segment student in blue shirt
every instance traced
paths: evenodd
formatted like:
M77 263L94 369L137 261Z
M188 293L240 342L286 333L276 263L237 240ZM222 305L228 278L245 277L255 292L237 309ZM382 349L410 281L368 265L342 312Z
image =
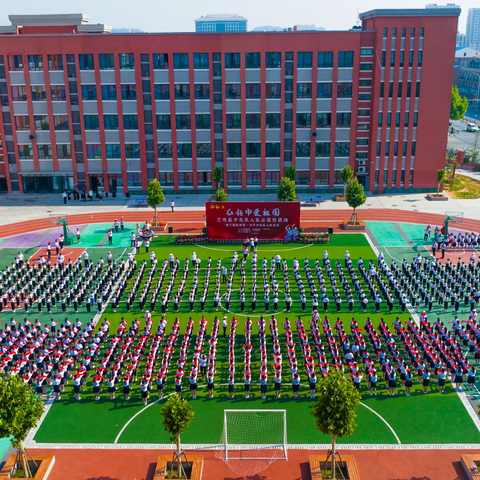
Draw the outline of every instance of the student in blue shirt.
M426 367L423 371L422 375L423 377L423 393L428 393L428 388L430 380L430 374L427 368Z
M262 399L264 399L266 398L267 386L267 376L266 374L262 374L260 377L261 395Z
M296 373L292 375L292 383L293 397L294 399L298 399L299 397L299 390L300 378L298 374L299 373Z
M446 373L444 369L443 368L439 368L438 373L438 387L440 392L443 393L444 393L446 377Z

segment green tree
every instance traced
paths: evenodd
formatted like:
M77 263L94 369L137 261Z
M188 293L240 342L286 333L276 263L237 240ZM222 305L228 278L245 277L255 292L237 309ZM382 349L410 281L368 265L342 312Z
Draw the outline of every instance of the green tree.
M463 118L465 114L468 107L468 101L466 97L461 96L456 86L453 86L452 89L450 118L453 120L459 120Z
M187 400L183 399L178 395L171 395L159 413L165 418L163 419L164 430L170 433L170 442L176 444L176 451L174 454L172 464L171 475L173 472L173 464L177 463L178 478L186 478L182 465L181 459L182 455L186 456L181 447L181 441L180 434L186 432L192 419L194 418L194 414L191 405Z
M44 406L43 402L33 391L31 387L19 376L5 375L0 376L0 438L7 438L12 437L12 446L18 449L18 458L26 477L30 478L32 475L25 454L25 448L23 444L30 430L35 427L43 414Z
M356 209L365 203L367 198L363 186L359 183L356 177L349 182L346 188L345 194L345 198L348 204L353 210L351 221L352 224L357 224L357 218Z
M221 183L223 179L223 168L218 166L215 166L213 170L212 175L214 181L218 189L219 188L221 187Z
M278 185L277 197L279 201L295 201L296 197L295 188L295 182L285 176L281 180L279 186Z
M438 186L437 191L437 197L440 193L440 187L446 178L447 175L445 169L441 169L437 171L437 182Z
M353 177L354 173L350 166L346 165L347 166L344 166L340 172L340 177L342 181L344 184L344 191L343 195L345 198L346 189L347 185Z
M295 182L296 178L296 170L294 166L289 166L291 167L287 167L284 171L284 177L286 177L294 182Z
M218 189L215 193L215 200L221 202L226 201L228 197L224 189Z
M155 211L153 224L156 225L158 224L157 210L157 206L163 203L165 199L160 182L155 179L150 181L148 185L148 190L146 203Z
M358 391L349 380L345 379L342 373L338 371L333 371L328 375L323 376L319 381L317 385L318 401L313 403L311 413L314 417L317 430L326 435L331 435L332 450L330 452L332 461L332 473L331 478L335 480L336 448L336 438L340 438L351 435L357 426L355 421L356 415L356 409L360 402L361 398Z

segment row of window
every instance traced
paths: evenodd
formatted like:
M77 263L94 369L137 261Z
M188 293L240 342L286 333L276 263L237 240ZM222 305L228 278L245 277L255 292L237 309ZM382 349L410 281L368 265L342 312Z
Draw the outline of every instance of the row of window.
M106 153L106 157L110 159L121 159L121 151L120 144L105 144ZM102 156L101 144L87 144L87 159L100 159L104 156ZM139 144L125 144L125 157L128 159L140 158L140 148ZM67 158L72 158L72 150L70 144L56 144L58 158L66 159ZM28 144L24 145L18 145L19 158L23 160L26 159L33 159L33 152L32 145ZM52 159L52 145L38 145L38 154L40 159ZM204 156L209 157L212 155L203 155ZM209 147L211 144L205 144Z
M396 38L397 34L397 28L395 27L391 29L392 37L392 38ZM422 38L424 37L425 30L422 26L419 30L419 37ZM415 36L416 29L412 27L410 30L410 38L414 38ZM405 38L406 36L407 29L405 28L401 28L401 38ZM383 28L383 38L387 38L388 36L388 28Z
M389 128L392 124L392 113L388 112L386 116L386 124ZM410 119L410 113L405 111L404 122L404 127L408 127ZM400 126L401 118L401 113L397 112L395 116L395 126L398 127ZM413 127L418 127L418 112L414 112L413 117ZM381 126L383 125L383 118L384 116L382 112L379 112L378 125Z
M393 152L394 156L397 156L399 151L399 141L395 141L393 144ZM390 145L391 141L386 141L388 142L384 142L385 146L385 155L389 155L391 152ZM408 145L407 141L403 141L402 154L403 156L407 155ZM411 147L411 155L414 156L416 151L416 142L412 140ZM381 148L382 142L377 142L377 149L376 154L378 157L381 153Z
M67 115L54 115L53 117L55 130L69 130L69 123ZM35 129L38 130L49 130L50 128L49 120L48 116L44 115L34 115ZM31 130L30 121L30 116L15 116L15 122L16 130Z
M397 97L399 98L403 96L404 90L404 82L397 82ZM410 98L412 93L412 82L407 82L406 89L406 98ZM394 89L394 82L389 82L388 87L388 97L391 98L393 97ZM420 97L420 89L421 83L416 81L415 86L415 97ZM385 82L380 82L380 98L383 98L385 95Z
M56 144L57 154L58 159L72 159L72 150L70 144ZM19 158L22 160L34 159L32 145L18 145L18 150ZM37 147L39 159L52 159L52 145L38 145Z
M405 51L401 50L399 53L399 67L404 67L405 61ZM414 61L414 52L409 50L408 61L408 66L412 68ZM396 53L393 49L390 54L390 66L393 67L395 66ZM418 67L422 67L423 61L423 51L420 50L418 53L417 63ZM382 67L386 67L386 52L385 49L382 53L382 62L381 60ZM371 68L368 69L371 70Z

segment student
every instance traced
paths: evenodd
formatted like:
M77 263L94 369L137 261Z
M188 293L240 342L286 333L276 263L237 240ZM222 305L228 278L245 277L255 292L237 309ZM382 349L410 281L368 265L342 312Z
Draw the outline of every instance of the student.
M108 380L108 391L110 399L111 400L115 399L115 389L116 391L115 382L115 374L112 372Z
M140 385L142 401L143 401L143 405L146 406L148 401L149 395L149 391L148 393L149 387L149 382L146 376L147 375L144 375L141 381Z
M164 382L165 376L163 373L159 372L156 380L157 386L158 398L161 399L163 398Z
M190 375L190 389L192 397L192 399L196 399L197 381L197 376L196 372L192 370L191 374Z
M317 379L316 375L313 369L308 373L309 384L310 396L311 399L315 398L316 389L316 385Z
M293 397L294 399L298 399L299 397L299 390L300 378L297 372L292 375L292 385Z
M172 213L173 212L174 212L175 203L173 199L172 199L170 203Z
M207 375L207 387L209 398L213 398L214 382L214 376L213 372L209 372Z
M229 374L228 389L229 394L229 398L232 399L234 398L234 376L233 374Z
M129 400L130 390L131 390L130 379L128 376L125 376L123 380L123 390L124 398L125 400Z
M377 393L376 386L378 378L375 367L373 369L369 371L370 392L370 395L376 395Z
M61 398L60 393L61 377L59 376L55 376L52 380L53 390L55 395L55 399L58 400L62 399Z
M430 374L428 370L428 369L425 368L424 372L423 370L423 393L427 393L430 380Z
M275 381L275 396L276 398L280 398L281 394L281 375L280 371L277 371L275 374L274 383Z
M410 390L413 384L413 376L411 371L410 368L407 368L405 372L405 380L406 396L409 396L410 394Z
M81 377L80 375L76 375L73 377L72 384L73 382L74 394L75 398L77 401L81 399L80 395L81 381Z
M244 386L245 394L245 398L248 399L250 395L250 391L251 377L250 371L247 369L245 369L244 374L244 378L245 388Z
M100 399L99 395L100 389L101 377L97 375L95 375L92 380L93 390L93 391L95 398L96 401Z
M387 375L388 377L388 381L389 395L394 396L396 385L396 374L395 370L392 368L388 371Z
M445 387L446 373L444 368L439 368L438 373L438 388L441 393L444 393Z
M108 239L109 245L113 245L113 234L112 229L109 229L108 234Z
M207 359L205 354L202 354L200 358L200 367L202 378L205 378L206 374L207 364Z
M79 228L77 228L76 235L77 239L77 243L79 244L81 239L81 234Z

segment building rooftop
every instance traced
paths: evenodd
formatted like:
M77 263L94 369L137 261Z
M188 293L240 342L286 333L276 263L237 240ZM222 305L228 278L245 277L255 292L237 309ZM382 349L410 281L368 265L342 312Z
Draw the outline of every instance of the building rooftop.
M440 7L438 8L412 9L376 9L365 12L359 14L360 19L362 20L373 17L390 17L394 16L403 17L413 17L436 16L459 16L461 12L461 8L449 8L451 7L444 8Z
M196 19L195 22L200 21L246 21L248 20L244 17L237 14L207 14L209 15L202 16Z

